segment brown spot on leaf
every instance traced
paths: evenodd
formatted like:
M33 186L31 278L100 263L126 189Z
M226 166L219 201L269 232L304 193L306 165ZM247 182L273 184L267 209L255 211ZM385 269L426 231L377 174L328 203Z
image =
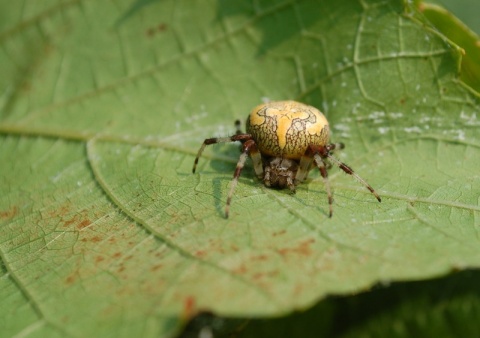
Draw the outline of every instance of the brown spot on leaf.
M314 243L316 241L313 239L309 239L301 242L296 246L294 247L280 249L276 250L283 256L285 256L289 254L296 254L300 255L307 256L311 255L313 251L312 250L310 246L310 245Z
M99 236L95 236L91 238L91 241L94 242L99 242L103 239Z
M164 23L162 23L157 26L157 30L160 32L162 32L167 30L167 25Z
M163 266L163 264L157 264L153 266L152 266L150 270L153 272L154 271L156 271L162 268Z
M81 230L91 225L92 223L88 216L88 210L82 210L73 216L69 218L66 217L69 210L66 206L64 206L55 211L50 213L52 217L59 216L63 219L63 223L64 227L68 227L74 225L76 229Z
M273 277L279 274L280 273L276 270L274 271L272 271L260 272L253 275L253 279L257 280L260 279L266 278Z
M84 236L84 237L79 240L85 243L90 242L97 243L102 241L102 237L97 235L96 235L92 237L88 236Z
M77 224L77 228L80 229L82 229L89 226L90 224L91 226L91 221L89 219L85 219L83 220Z
M195 252L195 256L200 257L200 258L205 256L208 253L204 250L198 250Z
M155 33L155 30L152 28L148 28L146 31L146 35L149 37L153 37Z
M66 279L65 281L66 283L66 284L70 285L74 283L76 280L76 276L72 274L73 275L69 275Z
M159 25L152 27L148 28L145 33L147 36L148 37L152 37L159 33L161 33L167 30L168 26L164 23L160 23Z
M119 258L123 255L122 254L121 252L117 252L113 254L113 258Z
M262 255L257 255L252 257L251 259L254 261L263 261L268 260L268 256L264 254L260 254Z
M247 271L247 266L246 268L245 264L243 264L238 267L232 270L233 273L236 274L245 274Z
M52 210L48 212L49 216L53 218L54 217L61 217L61 218L65 217L68 213L70 209L70 207L66 205L64 205L56 209Z
M272 234L274 237L285 234L286 232L285 228L284 230L279 231L275 232Z
M71 225L76 222L76 217L74 217L68 220L64 221L64 226L67 227Z
M0 213L0 219L10 219L17 215L18 213L18 207L16 206L14 206L8 210L2 211Z

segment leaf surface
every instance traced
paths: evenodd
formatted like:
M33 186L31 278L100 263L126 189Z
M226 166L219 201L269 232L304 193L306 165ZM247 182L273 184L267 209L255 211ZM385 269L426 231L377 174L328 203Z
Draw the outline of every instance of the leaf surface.
M430 278L458 268L479 267L479 191L478 94L458 80L461 50L436 33L408 3L388 1L282 2L148 1L132 2L53 1L0 2L0 13L9 13L8 19L0 21L0 99L1 119L0 218L1 292L8 301L0 305L6 336L123 335L174 335L187 319L203 309L230 316L272 316L307 308L326 295L359 292L379 282ZM256 179L248 164L236 189L229 220L223 218L226 196L239 154L237 145L211 146L205 151L195 175L190 173L195 155L204 138L234 134L233 120L244 120L251 108L265 100L295 99L319 107L327 116L333 129L333 141L344 141L346 149L336 155L376 188L383 199L381 204L362 186L333 167L329 172L335 200L333 218L329 219L327 198L320 175L315 171L295 195L263 187Z

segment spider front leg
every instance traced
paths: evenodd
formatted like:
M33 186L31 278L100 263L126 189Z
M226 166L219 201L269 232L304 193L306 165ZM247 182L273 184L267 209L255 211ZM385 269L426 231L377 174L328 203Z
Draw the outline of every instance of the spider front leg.
M195 159L194 164L192 169L192 173L195 173L198 162L206 146L209 145L219 143L225 143L239 141L243 143L244 142L251 139L251 135L249 134L236 134L230 137L218 138L211 138L205 139L200 148Z
M314 152L313 155L314 162L316 163L319 170L323 179L325 188L326 189L329 206L329 217L331 218L333 214L333 199L330 186L326 164L323 159L319 154L318 152Z
M313 161L313 156L310 154L306 154L300 158L300 160L296 175L295 176L295 184L303 183L306 179L312 163Z
M234 191L238 183L239 178L242 170L249 155L251 156L254 163L254 167L258 177L257 170L261 170L261 174L263 177L263 167L261 163L261 156L257 148L256 144L254 140L250 139L243 143L242 148L242 152L237 163L233 178L227 198L226 206L225 211L225 217L228 218L230 206ZM258 159L260 162L260 168L261 169L257 168L258 164Z
M343 143L338 143L336 144L329 144L322 146L310 145L307 149L305 155L300 160L299 168L297 174L297 178L301 179L306 177L311 164L313 160L317 166L323 178L328 197L329 207L329 217L332 217L333 213L333 206L332 208L333 201L328 176L327 168L325 160L328 159L329 162L334 164L344 171L346 173L352 176L363 185L376 197L379 202L381 202L381 198L371 186L363 179L358 175L346 164L340 161L333 156L331 152L337 149L342 149L345 147Z
M312 165L314 157L313 155L315 151L315 146L310 146L306 151L305 155L300 158L299 166L295 178L295 185L304 182L307 178L309 172L312 168ZM328 144L324 149L329 153L337 149L341 150L345 148L345 145L342 143L337 143L333 144ZM332 166L330 162L323 162L327 170ZM318 163L317 166L318 168Z
M346 173L352 176L359 182L367 188L376 198L379 202L381 202L381 198L380 197L374 189L363 179L357 174L355 173L353 169L346 164L340 161L334 157L327 151L328 152L324 155L328 158L329 161L336 165ZM330 146L329 144L327 147Z
M296 175L295 180L297 184L303 182L306 178L311 167L313 162L315 163L319 170L323 179L325 188L327 193L328 200L329 206L329 217L332 217L333 213L333 199L329 182L328 178L327 165L321 155L321 153L328 152L326 148L322 146L318 146L310 145L305 152L305 153L300 159L299 166ZM332 146L335 148L335 145Z
M327 143L326 148L330 154L335 151L344 149L345 147L344 143L334 143L332 144L328 144ZM329 161L325 162L328 170L330 170L332 167L332 163Z
M225 214L226 218L228 218L231 201L235 188L238 182L238 179L248 156L252 158L254 168L256 175L259 179L263 179L264 172L262 158L260 153L257 148L255 143L250 134L241 134L238 129L236 134L230 137L220 138L211 138L205 139L197 153L191 173L195 173L198 162L206 146L211 144L232 142L239 141L242 143L242 154L241 154L237 164L232 182L227 199Z
M240 120L236 120L235 123L236 133L234 134L239 135L244 133L241 130L241 122Z

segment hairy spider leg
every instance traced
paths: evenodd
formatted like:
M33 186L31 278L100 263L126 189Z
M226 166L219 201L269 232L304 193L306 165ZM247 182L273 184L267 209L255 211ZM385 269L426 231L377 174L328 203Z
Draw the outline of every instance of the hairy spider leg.
M264 175L263 164L262 157L255 144L255 147L252 147L250 151L250 156L252 160L255 172L256 175L259 180L263 179ZM235 136L241 135L245 135L241 130L241 121L236 119L235 124L236 132ZM243 144L246 140L240 140Z
M242 144L242 152L239 158L233 177L227 199L225 211L225 217L228 218L230 206L233 194L238 182L239 177L247 159L249 154L253 159L258 157L260 161L260 165L262 172L263 176L263 168L261 164L261 156L258 150L255 142L253 139L249 139ZM254 161L254 166L256 169L255 159ZM257 169L254 170L257 172Z
M208 145L219 143L223 143L239 141L243 143L244 142L252 138L250 134L236 134L230 137L218 138L209 138L205 139L200 148L195 159L194 164L192 169L192 173L195 173L196 169L199 159L205 148Z
M305 155L300 158L299 167L296 174L295 179L295 183L298 184L304 182L307 178L309 172L312 168L314 149L307 149ZM345 148L345 145L342 143L335 143L333 144L328 144L326 147L329 152L339 149L340 150ZM325 167L326 165L327 170L331 168L331 163L327 162L326 164L324 161Z
M308 174L312 163L313 162L313 158L310 154L308 157L306 153L305 155L300 158L299 166L297 170L297 172L295 176L295 183L298 184L306 180Z
M258 179L263 179L264 174L262 157L256 146L250 150L250 156L252 160L255 172ZM236 133L235 135L239 135L244 134L241 129L241 121L236 119L235 123ZM244 142L246 141L242 141L242 145Z
M288 171L287 180L287 185L291 192L291 193L295 194L296 193L296 189L293 177L293 173L292 171Z
M381 202L381 198L380 197L377 193L367 182L354 172L354 170L344 163L340 161L333 156L328 152L325 154L329 161L336 165L346 173L352 176L360 183L366 187L376 198L379 202Z
M211 138L205 139L197 153L191 173L195 173L198 162L206 146L211 144L233 142L240 141L242 144L242 153L239 158L230 190L228 195L225 214L226 218L228 218L229 209L233 193L238 182L238 178L244 166L246 160L249 155L251 157L256 175L259 179L263 179L264 172L262 158L255 143L250 134L236 134L230 137L220 138ZM238 129L237 132L241 132Z
M323 178L324 184L327 194L329 206L329 217L331 218L333 214L333 199L332 195L329 181L328 176L328 172L324 160L317 150L313 154L313 158ZM324 149L324 146L320 148Z
M241 122L240 120L236 120L235 123L236 133L235 133L236 135L243 134L242 130L241 129Z
M325 146L326 150L328 150L329 153L334 151L335 150L341 150L345 148L345 147L344 143L338 142L340 143L334 143L328 144Z
M344 163L335 158L331 153L334 149L342 149L345 147L343 143L338 143L336 144L329 144L325 146L318 146L310 145L307 151L305 156L311 156L312 152L315 161L319 169L324 180L325 185L327 192L330 209L330 217L332 217L332 205L333 199L331 195L327 171L325 165L325 159L334 164L344 171L346 173L352 176L359 182L367 188L376 198L381 203L381 198L371 186L367 182L354 172L354 170Z

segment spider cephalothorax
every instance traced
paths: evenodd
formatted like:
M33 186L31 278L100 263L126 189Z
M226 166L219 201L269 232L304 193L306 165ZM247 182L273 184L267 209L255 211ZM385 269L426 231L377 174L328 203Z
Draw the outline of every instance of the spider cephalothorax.
M239 130L232 137L205 139L196 156L192 172L195 172L199 158L207 145L224 142L240 141L242 145L242 152L238 161L227 200L225 214L228 218L231 200L241 172L248 156L251 157L256 175L268 187L274 187L282 189L287 187L295 193L295 186L304 181L307 177L308 173L314 166L318 167L324 181L328 197L330 211L328 216L332 217L333 210L332 206L333 200L328 179L327 168L328 161L336 165L346 173L352 176L363 185L381 202L380 197L370 185L359 176L348 166L331 155L334 150L344 148L343 143L333 144L329 143L330 132L328 121L322 113L314 107L293 101L278 101L260 105L254 108L247 119L246 128L247 133L243 133Z
M282 189L288 187L293 193L295 190L295 179L298 168L298 163L295 161L287 158L275 157L271 157L264 160L264 174L263 181L266 187L272 187Z

